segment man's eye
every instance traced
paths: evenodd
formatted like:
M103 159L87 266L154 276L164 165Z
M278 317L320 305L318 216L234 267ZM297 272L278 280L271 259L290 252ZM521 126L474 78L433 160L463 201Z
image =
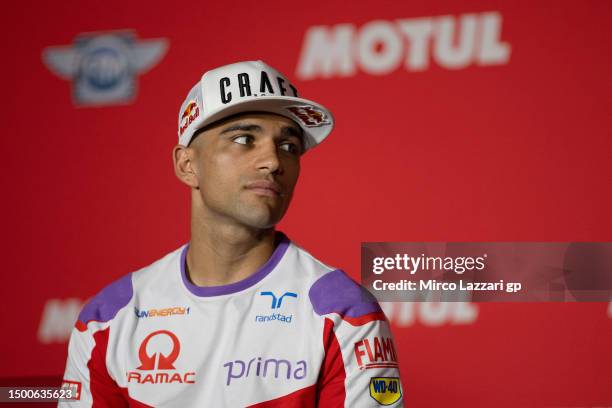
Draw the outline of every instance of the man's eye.
M233 138L232 140L234 143L246 145L251 143L252 141L252 137L248 135L243 135Z
M281 149L291 153L297 154L300 150L298 146L296 145L297 144L285 142L287 143L282 143L280 146Z

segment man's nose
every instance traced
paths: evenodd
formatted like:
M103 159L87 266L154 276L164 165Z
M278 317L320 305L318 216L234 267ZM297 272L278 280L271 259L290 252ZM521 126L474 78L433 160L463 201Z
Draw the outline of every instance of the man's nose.
M282 170L283 171L276 144L274 141L267 141L260 146L257 159L257 166L258 170L274 174L282 174Z

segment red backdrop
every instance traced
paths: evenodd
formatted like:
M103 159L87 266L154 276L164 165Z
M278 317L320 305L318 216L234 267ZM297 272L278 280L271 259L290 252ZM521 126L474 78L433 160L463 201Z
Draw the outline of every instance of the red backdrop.
M188 191L173 176L170 151L176 140L176 115L184 96L205 70L239 60L262 59L294 79L302 95L321 102L333 111L338 125L328 140L304 157L302 175L294 201L280 228L319 258L358 277L360 241L610 241L612 236L610 180L612 7L605 1L559 2L438 1L434 3L369 1L354 3L321 1L275 2L170 2L12 2L2 17L3 82L2 193L4 266L1 293L3 301L0 373L3 377L61 376L65 363L68 331L82 302L112 280L153 261L188 240ZM406 401L415 406L612 406L612 304L469 304L431 305L406 303L385 305L396 334ZM77 107L71 96L72 82L56 76L42 60L45 47L72 44L80 32L132 29L140 40L165 38L169 49L150 71L137 75L138 89L133 101L98 107ZM450 42L444 46L444 35L451 32Z

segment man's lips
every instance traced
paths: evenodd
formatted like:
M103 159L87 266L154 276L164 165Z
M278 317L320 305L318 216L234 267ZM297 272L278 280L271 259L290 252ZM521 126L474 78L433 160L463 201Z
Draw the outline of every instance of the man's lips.
M273 197L277 197L281 195L282 190L279 184L275 182L271 181L263 180L256 181L250 182L246 185L246 188L256 193L256 194Z

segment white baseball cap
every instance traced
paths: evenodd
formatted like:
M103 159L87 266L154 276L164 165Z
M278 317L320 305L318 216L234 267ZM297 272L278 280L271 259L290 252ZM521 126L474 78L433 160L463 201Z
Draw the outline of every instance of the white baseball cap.
M246 61L223 66L206 72L189 93L180 108L178 120L178 132L179 144L188 146L196 131L214 122L238 113L260 111L278 114L291 119L303 129L305 150L312 148L323 141L333 129L334 121L332 114L322 105L298 96L297 90L283 74L261 61Z

